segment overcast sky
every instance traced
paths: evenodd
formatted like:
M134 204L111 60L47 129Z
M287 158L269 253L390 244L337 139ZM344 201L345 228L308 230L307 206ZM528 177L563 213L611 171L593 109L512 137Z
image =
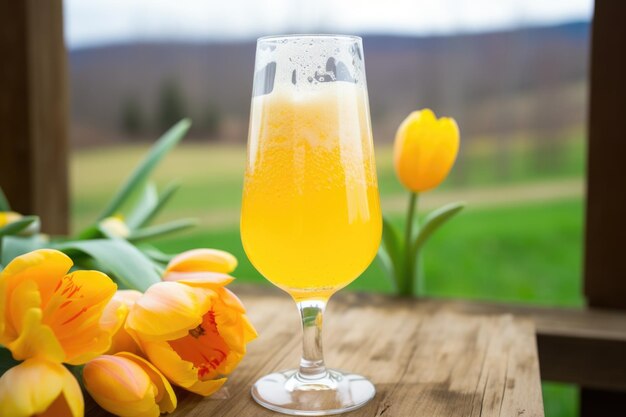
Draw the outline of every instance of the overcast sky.
M222 1L204 0L65 0L65 36L70 48L136 40L165 39L195 40L218 39L247 39L269 34L316 32L339 33L355 33L436 34L483 31L532 25L539 25L578 20L588 20L592 17L593 0L309 0L226 0Z

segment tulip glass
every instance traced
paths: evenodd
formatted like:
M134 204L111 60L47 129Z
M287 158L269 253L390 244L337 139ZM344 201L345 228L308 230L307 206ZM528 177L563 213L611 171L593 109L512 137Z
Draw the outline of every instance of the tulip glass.
M324 415L341 413L361 407L375 395L373 383L361 376L325 368L322 351L322 314L331 295L358 277L375 257L380 242L382 225L376 176L361 39L357 37L328 35L304 35L260 38L257 44L256 60L241 222L241 237L247 256L261 274L293 297L301 314L303 330L303 353L299 368L270 374L258 380L252 388L252 395L257 402L270 409L292 415Z

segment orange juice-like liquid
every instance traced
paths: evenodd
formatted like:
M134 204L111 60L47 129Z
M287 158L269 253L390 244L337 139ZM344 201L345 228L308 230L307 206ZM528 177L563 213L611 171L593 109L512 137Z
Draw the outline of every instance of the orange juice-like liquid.
M277 88L270 94L253 98L246 174L244 188L241 222L241 236L247 256L261 274L297 299L326 298L358 277L372 261L380 243L382 226L366 90L362 87L342 82L317 85L313 90L296 92L287 88Z

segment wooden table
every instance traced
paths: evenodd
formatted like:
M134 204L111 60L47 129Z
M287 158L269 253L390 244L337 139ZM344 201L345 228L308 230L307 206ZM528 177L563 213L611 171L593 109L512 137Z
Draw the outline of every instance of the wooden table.
M484 416L535 417L544 415L534 326L532 320L505 314L476 314L455 312L446 303L429 300L421 301L340 292L330 303L325 318L325 358L328 366L352 371L369 377L376 384L377 394L373 401L361 409L345 414L352 417L367 416L401 417L418 416ZM172 416L231 416L279 416L257 405L250 396L249 388L258 377L270 372L295 367L299 362L300 340L299 316L292 300L282 293L253 287L242 287L236 289L248 309L249 315L260 335L249 347L249 352L223 389L211 398L206 399L186 393L179 395L179 407ZM87 403L86 415L106 415L91 403Z

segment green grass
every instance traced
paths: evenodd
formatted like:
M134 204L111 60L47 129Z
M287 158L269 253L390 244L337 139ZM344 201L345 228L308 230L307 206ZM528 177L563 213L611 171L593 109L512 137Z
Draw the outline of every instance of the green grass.
M582 201L564 201L502 208L484 209L468 209L440 230L427 245L424 256L425 294L442 298L446 296L564 306L580 306L583 302L581 295L581 281ZM215 247L232 252L241 261L235 274L240 282L268 283L252 266L245 255L237 228L219 230L201 229L194 232L155 242L163 251L175 253L194 247ZM349 289L361 291L391 292L392 288L376 261L359 278L350 285Z
M240 206L243 173L245 166L245 148L238 146L211 145L194 143L188 144L183 143L166 158L156 172L154 178L161 185L174 180L184 185L166 210L165 219L177 218L183 216L205 217L216 211L235 210ZM501 156L493 145L493 140L478 140L468 147L449 177L440 188L446 190L487 185L538 182L549 179L580 177L584 169L584 143L580 134L570 134L564 139L559 141L548 154L556 156L543 168L535 160L535 156L542 153L521 139L512 141L506 153L509 168L506 175L498 170L498 165L495 161ZM117 187L124 179L146 151L146 145L133 145L99 149L83 150L72 155L73 226L75 230L85 226L97 216ZM404 192L393 171L391 145L378 146L376 155L379 187L382 198L393 197Z

